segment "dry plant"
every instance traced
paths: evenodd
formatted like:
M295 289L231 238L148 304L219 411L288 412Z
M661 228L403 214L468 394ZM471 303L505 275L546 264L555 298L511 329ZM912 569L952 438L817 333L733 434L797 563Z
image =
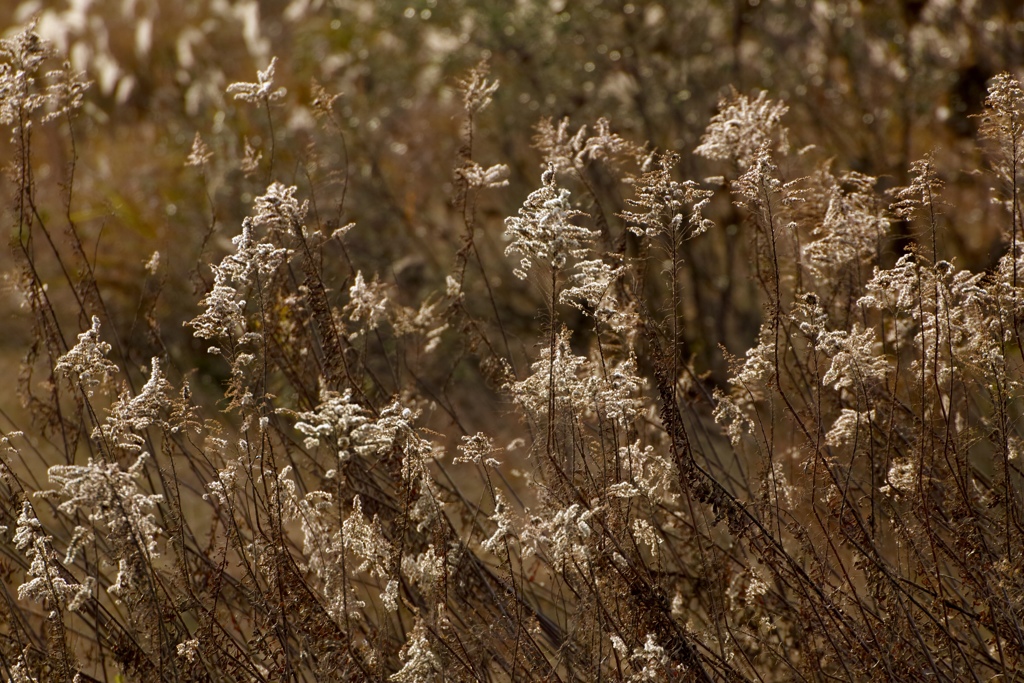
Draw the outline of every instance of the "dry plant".
M451 181L462 237L432 290L410 302L388 272L369 273L347 243L361 226L344 223L348 157L327 197L280 165L275 122L290 96L274 84L276 62L227 90L266 121L262 143L249 142L238 170L267 176L261 192L216 261L201 269L204 283L189 320L156 320L153 307L142 312L154 340L180 326L202 346L199 353L161 343L141 372L74 219L74 184L64 183L65 216L42 212L32 145L45 125L74 152L75 117L89 85L29 29L0 43L0 117L17 153L8 165L18 288L35 326L19 385L32 425L5 433L0 461L4 591L0 607L0 675L10 681L812 681L1013 681L1024 667L1024 474L1021 470L1024 283L1019 283L1024 102L1020 82L1006 73L991 81L981 132L1003 208L1005 254L990 272L969 272L942 258L943 183L930 156L911 165L909 186L883 194L874 179L789 147L784 103L734 91L722 101L695 153L717 177L703 182L680 178L682 151L663 151L625 139L606 118L586 127L545 119L535 129L543 164L518 213L497 222L478 208L508 182L510 167L474 158L478 123L499 87L482 62L460 83L465 121ZM751 348L726 358L732 370L718 388L687 348L689 246L715 233L714 197L734 203L763 315ZM316 85L318 124L344 145L334 94ZM501 397L504 412L482 421L466 405L484 392ZM895 220L909 221L918 237L904 253L892 253L889 240ZM212 152L198 133L187 161L204 180ZM222 380L213 398L192 385L211 373ZM504 225L505 263L489 248ZM516 319L525 302L538 304L534 320ZM145 268L155 276L162 260L155 253Z

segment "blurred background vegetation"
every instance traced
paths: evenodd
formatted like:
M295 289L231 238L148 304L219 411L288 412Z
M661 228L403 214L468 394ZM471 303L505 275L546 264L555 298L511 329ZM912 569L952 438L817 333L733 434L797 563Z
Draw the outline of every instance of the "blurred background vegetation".
M502 222L539 183L541 154L530 145L538 121L570 117L572 130L607 116L615 133L652 149L678 151L681 178L735 177L735 170L691 155L718 101L733 88L748 95L762 89L788 104L789 145L817 163L878 176L882 189L906 184L910 162L935 149L938 173L947 185L941 258L955 258L961 267L988 268L1002 255L988 180L978 174L984 163L974 139L989 77L1024 62L1024 12L1011 0L927 1L696 0L687 2L423 0L121 0L28 0L0 4L0 23L9 35L29 21L93 82L83 114L74 121L74 147L58 124L35 132L36 181L43 215L63 216L67 208L95 261L95 274L130 366L141 367L157 351L188 360L211 389L223 379L181 321L190 319L212 279L206 263L219 259L256 197L274 180L299 186L321 221L357 225L333 255L387 282L401 302L411 306L445 283L466 232L452 174L467 138L457 83L472 66L485 59L502 87L472 128L472 156L485 166L505 162L512 168L509 187L481 195L476 208L477 245L493 286L503 288L500 314L516 344L531 345L541 304L536 292L510 275L514 263L503 256ZM719 227L704 239L686 246L685 340L696 369L720 382L727 371L718 346L741 353L755 337L763 311L752 280L742 214L722 197L709 212ZM277 56L275 83L288 91L269 113L231 100L224 90L232 82L249 80ZM4 372L12 374L28 339L28 317L12 288L4 303ZM603 216L613 216L624 209L619 187L597 169L589 180L600 192ZM197 132L214 153L204 170L184 165ZM898 225L890 244L893 257L915 237ZM315 114L331 97L332 125L316 126ZM247 145L264 153L256 167L243 171ZM154 250L162 254L157 272L145 270ZM74 159L73 199L64 207ZM46 278L60 277L55 260ZM483 298L467 304L487 309Z

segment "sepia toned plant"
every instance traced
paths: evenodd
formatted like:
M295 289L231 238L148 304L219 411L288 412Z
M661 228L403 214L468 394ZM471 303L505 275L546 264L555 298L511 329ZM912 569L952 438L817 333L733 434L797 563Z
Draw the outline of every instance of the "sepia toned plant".
M770 100L766 91L759 92L756 98L752 99L734 90L729 98L721 99L718 109L694 153L710 159L734 161L743 170L756 163L763 154L762 150L770 149L774 143L781 149L785 149L788 143L786 131L780 121L789 109L784 103Z
M257 71L257 82L253 83L243 82L236 82L228 86L226 93L233 95L235 99L255 104L263 104L282 99L287 93L285 88L273 89L273 84L277 60L274 56L265 70Z
M521 254L520 267L514 271L518 279L525 279L527 272L535 261L546 262L555 270L563 268L570 257L581 258L586 252L586 247L594 236L592 231L584 227L575 225L570 221L583 214L571 206L568 189L558 187L554 168L549 166L542 176L542 187L530 194L516 217L508 217L505 222L505 237L509 242L505 254L516 253Z

